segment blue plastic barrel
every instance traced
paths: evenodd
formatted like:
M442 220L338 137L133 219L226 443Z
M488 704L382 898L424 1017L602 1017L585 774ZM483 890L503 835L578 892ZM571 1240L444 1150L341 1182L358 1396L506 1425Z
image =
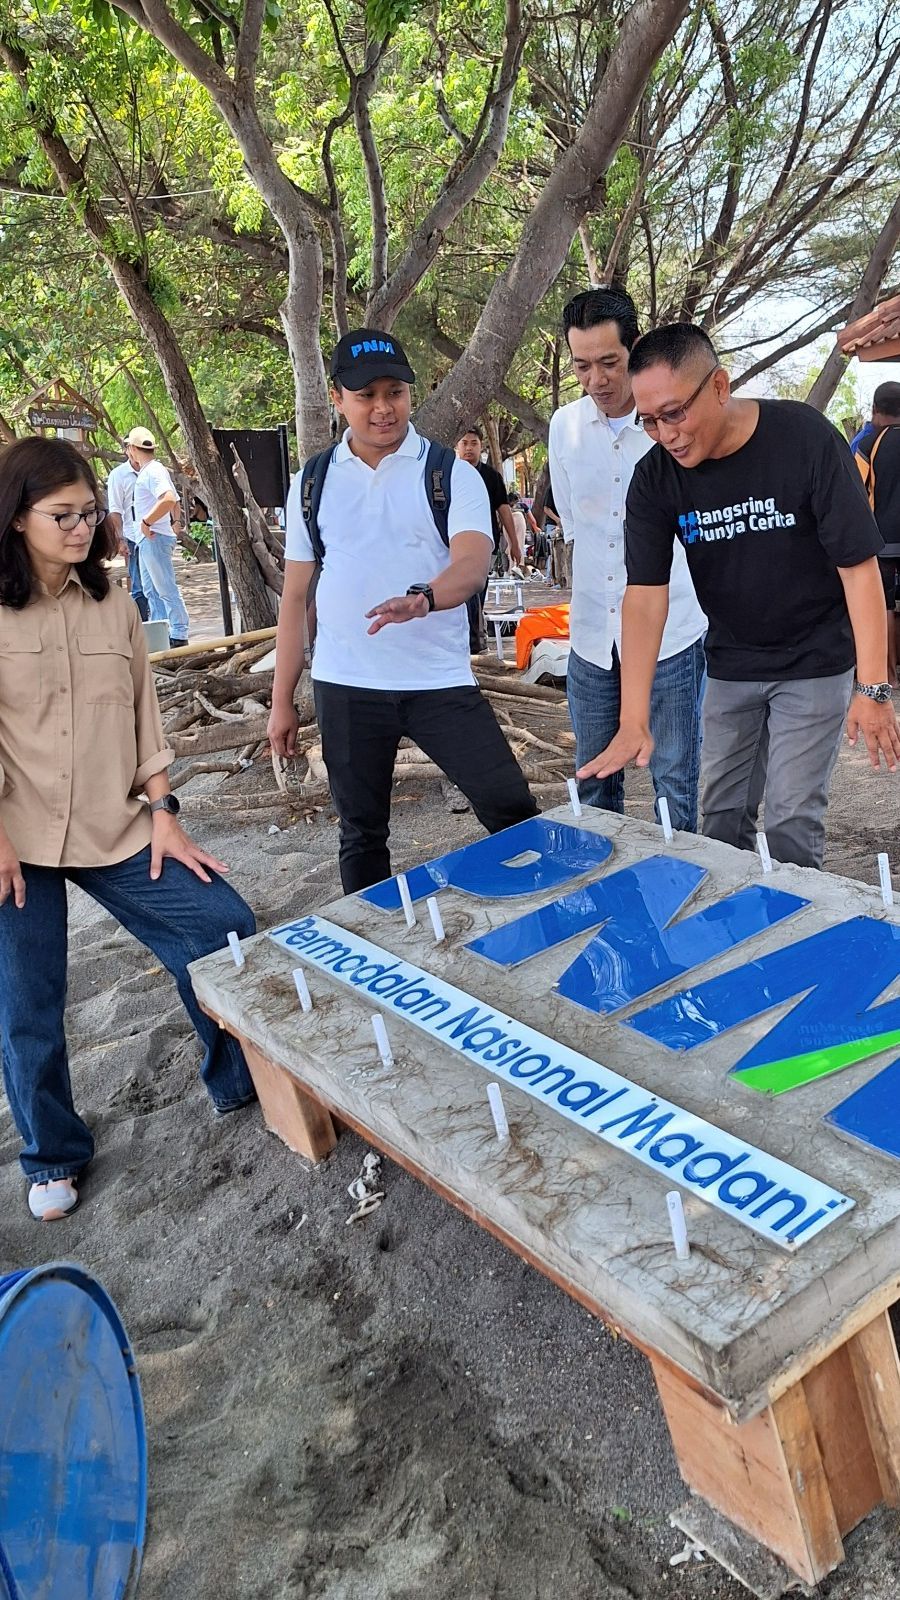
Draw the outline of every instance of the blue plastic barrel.
M133 1353L115 1306L101 1285L77 1264L52 1263L0 1278L0 1600L130 1600L136 1593L146 1526L146 1443L142 1402Z

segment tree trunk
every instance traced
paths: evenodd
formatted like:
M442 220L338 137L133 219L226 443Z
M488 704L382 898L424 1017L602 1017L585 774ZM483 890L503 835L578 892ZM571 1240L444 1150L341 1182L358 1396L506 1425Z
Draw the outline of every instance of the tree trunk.
M219 540L228 574L238 599L244 628L268 627L275 620L272 602L248 540L241 510L227 471L217 451L189 369L175 334L135 265L118 252L114 236L99 205L92 199L82 164L73 157L51 113L36 106L30 95L29 75L30 61L18 42L0 34L0 56L18 82L28 114L63 194L73 202L72 223L76 216L95 243L138 326L153 351L177 415L187 447L207 495L218 529Z
M900 195L898 195L874 246L847 319L851 323L873 310L900 239ZM807 403L824 412L836 390L850 358L841 351L836 342L807 396Z
M249 175L283 234L288 256L288 289L279 311L293 368L298 446L301 460L330 441L328 391L319 337L323 292L323 264L321 247L310 205L282 169L274 145L259 116L255 98L256 66L265 7L257 0L245 0L236 48L233 80L179 21L174 8L160 0L112 0L115 9L130 17L167 49L210 95L240 149Z
M431 438L453 438L465 418L482 413L503 380L532 313L561 270L578 227L597 198L597 188L626 133L650 72L688 10L687 0L635 0L625 18L608 65L576 139L560 157L525 224L513 263L495 282L470 341L460 361L422 405L417 424Z

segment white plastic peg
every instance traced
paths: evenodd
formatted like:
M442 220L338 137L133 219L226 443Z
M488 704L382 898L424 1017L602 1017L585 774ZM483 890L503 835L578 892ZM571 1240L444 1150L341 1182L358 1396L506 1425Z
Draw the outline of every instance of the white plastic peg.
M380 1014L376 1013L372 1018L372 1025L379 1054L384 1066L392 1066L394 1062L384 1020Z
M428 896L426 902L434 934L435 944L445 941L445 932L437 900L434 896Z
M882 852L877 855L877 859L883 904L890 909L894 903L894 894L892 884L888 853Z
M573 813L577 817L582 816L583 810L578 791L577 782L574 778L570 778L566 781Z
M772 861L765 832L759 831L756 836L757 848L760 858L764 875L772 872Z
M300 1005L304 1013L312 1012L313 1004L305 973L301 968L293 969L293 977Z
M504 661L504 655L501 625L499 621L495 621L493 626L495 637L496 654L500 662Z
M675 1250L676 1259L680 1261L688 1260L690 1256L690 1248L687 1235L686 1223L681 1195L678 1191L671 1191L666 1194L666 1199Z
M668 802L665 797L659 797L657 804L665 841L670 844L673 840L673 832Z
M416 923L416 915L411 898L407 879L405 874L401 873L397 875L398 889L407 927L412 928Z
M499 1084L492 1082L487 1087L487 1093L496 1131L498 1142L504 1142L509 1139L509 1128Z
M234 961L235 967L239 970L245 966L245 958L236 931L229 931L227 935L228 944Z

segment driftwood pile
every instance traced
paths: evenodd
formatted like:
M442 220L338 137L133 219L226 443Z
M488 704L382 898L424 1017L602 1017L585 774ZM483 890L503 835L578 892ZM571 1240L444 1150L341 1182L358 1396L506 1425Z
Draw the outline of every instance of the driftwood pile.
M251 673L250 668L272 650L271 640L225 650L219 649L155 662L154 671L166 738L179 761L172 774L172 789L183 790L198 776L219 775L221 781L212 794L208 783L180 797L194 814L226 810L240 818L260 820L260 812L288 807L294 820L301 816L311 823L327 802L327 784L308 673L304 675L295 701L301 721L295 760L285 764L270 751L266 733L274 674L273 668ZM546 805L565 798L565 780L574 770L574 745L564 693L554 688L524 684L512 668L493 662L486 668L477 657L472 666L540 803ZM409 780L441 781L443 774L420 750L405 740L397 756L394 781L402 786L398 798L409 798ZM273 781L262 788L239 781L232 790L227 782L249 772L256 762L271 763Z

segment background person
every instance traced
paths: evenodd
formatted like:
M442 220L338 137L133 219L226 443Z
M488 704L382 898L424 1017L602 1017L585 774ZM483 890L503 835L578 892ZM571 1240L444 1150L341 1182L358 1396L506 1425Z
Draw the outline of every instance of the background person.
M884 596L876 558L882 542L848 445L817 410L798 402L736 399L707 334L690 324L674 324L648 333L634 345L628 362L639 418L659 445L636 466L627 502L627 588L623 609L621 727L610 746L584 768L584 775L602 777L633 759L645 766L653 753L648 707L656 655L668 612L670 575L676 543L684 546L697 593L709 620L706 648L709 675L703 714L703 833L743 849L754 848L759 801L765 789L765 828L773 858L806 866L822 866L828 789L845 722L852 743L862 734L873 766L897 766L900 737L887 680Z
M187 970L188 963L226 944L228 930L248 938L256 929L251 911L217 873L227 870L183 833L166 773L173 755L165 742L140 619L124 590L110 584L104 562L114 550L93 471L73 445L60 439L24 438L0 450L0 1028L5 1088L23 1146L20 1163L30 1184L28 1205L34 1217L53 1221L75 1208L78 1178L93 1157L94 1137L74 1107L64 1032L67 955L66 882L76 883L152 951L172 975L205 1050L200 1074L217 1110L228 1112L256 1098L240 1047L198 1008Z
M126 459L113 468L107 481L106 490L108 523L120 546L120 550L127 562L130 592L143 621L149 620L149 605L141 583L138 550L134 538L133 493L137 474L126 454Z
M134 516L135 540L138 545L142 581L150 603L150 621L165 620L168 624L170 649L188 644L189 617L175 575L173 556L177 541L171 517L180 505L180 497L164 464L155 458L155 438L145 429L138 427L131 430L126 441L130 459L137 473L134 489Z
M871 431L856 445L856 456L866 467L865 480L870 503L885 546L878 557L886 600L888 635L888 678L893 685L898 684L898 639L900 600L900 382L886 382L876 388L873 398Z
M317 519L325 553L316 591L317 629L312 671L323 756L340 825L339 867L345 893L355 892L390 876L389 822L394 763L401 738L408 735L463 792L484 827L491 833L536 814L537 808L491 708L474 682L469 655L467 600L484 587L493 543L489 506L483 483L469 464L458 458L452 468L447 548L437 530L424 487L426 444L410 423L412 371L396 336L361 328L342 337L331 357L332 399L348 424L325 477ZM285 580L280 611L269 737L276 753L293 756L299 721L292 699L303 665L307 591L315 569L313 545L302 513L302 475L297 475L288 497Z
M628 364L630 351L639 335L634 301L620 290L594 289L577 294L563 309L563 327L583 397L558 409L551 418L549 438L550 473L556 504L573 556L567 696L576 739L576 765L580 768L611 742L620 721L622 604L626 586L625 545L625 502L633 471L654 443L637 421ZM666 796L674 828L696 831L700 764L700 711L704 677L703 638L707 624L695 593L683 551L678 548L672 566L669 609L653 677L650 717L655 742L650 767L656 797ZM603 777L580 778L579 795L584 803L623 813L626 781L621 770Z
M475 424L468 424L457 439L455 450L458 459L465 461L478 471L488 495L495 555L505 538L508 550L514 535L513 522L508 504L506 487L502 477L491 464L483 461L483 440L481 432ZM481 654L489 648L484 621L483 610L487 589L486 582L482 591L470 597L467 603L470 638L470 653Z
M525 552L527 533L527 525L525 513L518 493L514 491L508 495L508 506L511 514L512 530L510 537L510 556L512 567L517 570L520 576L524 574Z

